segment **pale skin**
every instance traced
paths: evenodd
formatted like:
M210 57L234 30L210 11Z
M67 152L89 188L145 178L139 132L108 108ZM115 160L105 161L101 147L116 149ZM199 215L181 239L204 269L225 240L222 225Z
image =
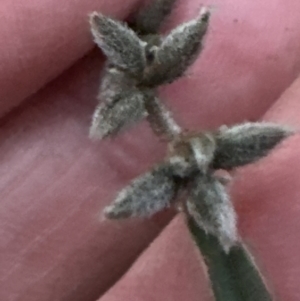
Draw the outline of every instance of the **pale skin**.
M0 48L0 110L1 116L0 141L0 300L103 300L107 301L130 300L199 300L210 301L211 297L199 259L198 251L194 248L181 215L176 216L166 228L173 215L167 212L151 219L119 222L101 220L101 211L115 196L118 190L164 156L165 145L159 144L146 123L142 123L112 141L92 142L88 137L90 120L97 102L96 97L103 57L98 49L79 61L93 46L87 15L95 10L123 19L135 5L133 0L59 2L55 1L14 1L2 0L0 10L5 12L0 21L0 41L5 41ZM160 90L179 124L191 129L213 128L223 124L262 119L299 128L300 68L300 21L296 12L300 11L299 0L239 1L230 0L202 1L179 1L179 5L170 18L169 28L194 16L201 4L211 5L215 8L205 49L186 77ZM239 216L239 231L251 247L279 299L297 301L300 293L299 192L300 163L299 158L300 137L296 135L287 140L267 158L236 173L231 188L232 194ZM75 61L77 66L67 70ZM12 107L17 108L7 114Z

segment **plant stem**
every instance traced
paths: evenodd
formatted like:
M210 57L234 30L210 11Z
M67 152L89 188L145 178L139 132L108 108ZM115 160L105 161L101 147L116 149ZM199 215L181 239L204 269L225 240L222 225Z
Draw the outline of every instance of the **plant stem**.
M216 301L272 301L272 298L261 275L252 258L242 243L236 246L232 247L228 253L224 251L217 238L204 232L186 212L188 222L188 226L196 244L200 250L204 258L208 271L214 295ZM153 93L149 93L145 105L148 112L148 120L154 132L159 136L166 138L170 142L174 141L182 132L182 130L172 117L169 111Z
M214 295L216 301L271 301L273 300L259 271L243 244L231 248L228 254L224 252L216 238L207 234L195 224L195 222L190 218L187 223L190 231L198 248L199 248L203 256L208 269L208 273L210 278Z
M167 138L168 141L173 141L178 135L182 133L181 127L176 123L171 114L159 99L153 93L149 93L147 101L145 101L145 104L148 115L147 119L152 129L157 136Z

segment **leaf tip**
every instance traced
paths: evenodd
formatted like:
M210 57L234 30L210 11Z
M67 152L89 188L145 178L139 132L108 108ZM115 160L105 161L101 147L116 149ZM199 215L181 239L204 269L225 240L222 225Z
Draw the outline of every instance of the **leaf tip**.
M106 207L103 210L102 215L104 219L115 219L122 218L122 214L120 214L120 213L117 209L115 205L110 205Z
M209 7L203 6L205 7L201 7L199 14L199 19L203 22L208 22L211 15L211 11Z

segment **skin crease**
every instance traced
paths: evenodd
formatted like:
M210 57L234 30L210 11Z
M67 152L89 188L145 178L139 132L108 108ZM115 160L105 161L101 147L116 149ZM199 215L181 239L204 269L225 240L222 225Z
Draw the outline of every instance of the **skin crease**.
M135 1L71 1L62 8L52 0L41 3L33 0L19 3L3 0L0 5L5 17L1 19L0 38L8 42L0 49L1 109L2 115L17 104L23 103L2 118L0 132L0 300L44 301L57 300L147 300L211 300L198 252L193 246L181 216L177 217L160 233L170 218L170 214L161 214L149 220L116 222L100 220L101 209L113 199L117 191L163 157L165 148L154 136L145 122L111 140L93 142L88 139L88 128L96 100L102 58L99 49L78 60L93 46L86 15L95 9L119 17L126 16L132 9ZM300 22L296 12L300 10L299 0L239 1L229 0L201 1L180 1L165 29L193 17L202 3L213 5L214 11L203 55L189 70L186 77L169 86L162 88L162 92L180 124L192 129L212 128L220 124L262 119L299 127L300 79L295 79L300 70ZM300 164L298 158L300 138L296 135L287 140L268 157L237 172L230 188L239 214L239 230L255 255L278 300L299 301L300 292L299 193ZM50 79L58 78L41 89ZM58 75L75 62L72 68ZM27 97L38 90L34 97ZM279 98L289 85L288 90Z

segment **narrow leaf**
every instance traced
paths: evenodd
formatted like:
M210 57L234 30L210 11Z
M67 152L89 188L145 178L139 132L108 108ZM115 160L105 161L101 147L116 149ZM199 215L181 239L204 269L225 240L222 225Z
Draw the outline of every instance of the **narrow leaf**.
M165 38L161 45L157 50L155 54L155 58L153 63L147 70L143 83L149 86L155 86L171 82L182 75L185 71L194 61L202 48L203 42L203 38L207 30L210 16L209 11L204 7L196 19L178 26Z
M190 143L194 156L195 159L199 169L202 171L206 171L208 168L213 158L216 145L215 144L215 140L213 136L209 133L200 133L202 134L190 138Z
M206 234L203 230L199 228L194 220L189 219L188 226L196 244L203 256L206 264L214 295L216 301L271 301L273 300L261 275L251 256L242 244L233 247L227 255L220 245L216 237Z
M96 42L105 54L111 63L121 68L126 70L136 76L141 76L146 63L144 48L146 43L140 40L133 30L129 28L124 24L120 22L104 16L102 14L94 12L90 18L91 30Z
M259 122L255 123L246 123L228 128L223 126L216 135L216 142L217 146L212 164L214 169L229 169L251 163L265 156L279 143L284 139L292 134L292 130L289 129L276 124L268 123L262 123Z
M115 100L120 98L122 94L130 92L133 88L135 84L134 79L129 76L123 71L116 69L118 68L109 67L107 63L104 69L104 72L101 81L100 91L99 92L98 99L105 102L110 103L114 102Z
M100 103L96 109L93 116L92 124L90 128L90 138L97 139L101 139L109 135L114 135L124 127L128 127L143 118L146 114L144 106L144 95L140 92L136 90L132 90L119 94L112 102L108 102Z
M176 192L176 188L169 165L165 164L166 165L159 165L151 171L134 180L131 185L121 191L113 203L104 209L104 213L106 217L113 219L132 217L136 216L141 217L150 216L159 211L169 206Z
M211 175L209 174L199 174L193 178L190 189L190 196L187 203L187 208L189 213L195 220L199 227L200 227L206 232L215 236L219 239L220 243L225 251L228 252L231 247L236 243L237 239L236 218L236 214L231 201L225 189L224 185Z

